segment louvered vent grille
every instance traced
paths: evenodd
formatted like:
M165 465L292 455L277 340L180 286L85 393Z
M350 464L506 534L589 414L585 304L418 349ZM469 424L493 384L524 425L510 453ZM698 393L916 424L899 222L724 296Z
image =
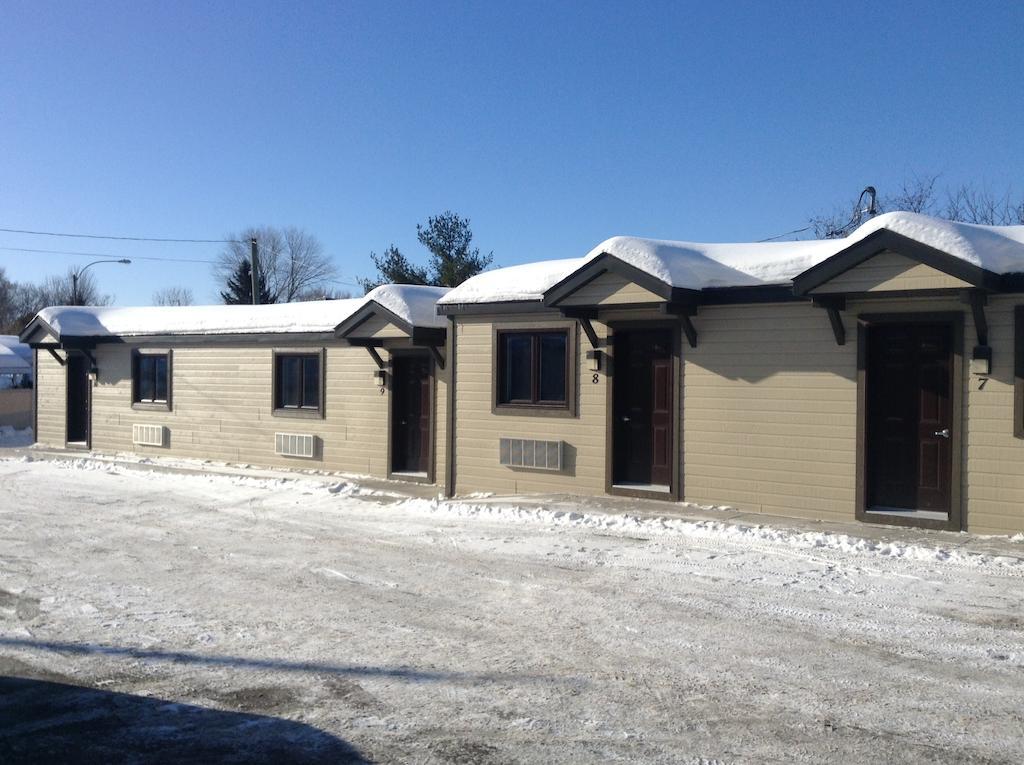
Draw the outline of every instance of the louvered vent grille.
M133 424L132 440L135 445L145 445L163 447L165 444L165 426L160 425L142 424Z
M507 438L499 438L499 464L506 466L558 471L562 469L562 442L529 439Z
M315 457L315 436L308 434L275 433L275 453L284 456L311 458Z

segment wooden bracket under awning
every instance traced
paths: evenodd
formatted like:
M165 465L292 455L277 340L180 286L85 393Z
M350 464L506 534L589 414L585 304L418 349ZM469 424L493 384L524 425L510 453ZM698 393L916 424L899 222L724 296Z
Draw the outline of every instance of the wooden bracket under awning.
M382 342L378 340L349 340L349 345L360 347L364 347L377 365L379 369L386 369L387 365L376 349L382 346Z
M683 331L691 348L697 348L697 332L691 317L697 315L698 309L698 305L694 302L668 302L661 306L662 313L675 316L679 319Z
M427 347L437 366L439 368L443 370L445 367L445 360L438 347L439 346L431 345Z
M837 345L841 346L845 345L846 339L846 332L840 312L846 309L846 297L841 296L817 296L812 298L812 304L826 310Z
M961 301L971 307L973 319L975 326L978 346L988 346L988 325L984 307L987 303L987 294L984 290L978 289L969 289L962 292L961 297Z
M569 318L573 318L578 320L582 329L591 345L594 350L599 349L599 339L591 321L597 318L597 309L592 307L565 307L560 309L563 316Z

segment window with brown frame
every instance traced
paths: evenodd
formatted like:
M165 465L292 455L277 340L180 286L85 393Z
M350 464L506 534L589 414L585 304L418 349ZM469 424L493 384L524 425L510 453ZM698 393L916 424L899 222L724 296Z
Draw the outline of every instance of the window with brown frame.
M132 356L132 403L135 408L169 409L171 397L171 355L169 351L161 352L153 352L136 350Z
M1018 305L1015 309L1014 336L1014 405L1013 409L1014 429L1014 437L1024 439L1024 305Z
M318 416L322 408L322 353L274 353L274 414L303 414L309 416Z
M528 331L501 331L497 333L497 405L509 407L534 407L564 409L568 407L569 353L569 334L567 330L532 330Z

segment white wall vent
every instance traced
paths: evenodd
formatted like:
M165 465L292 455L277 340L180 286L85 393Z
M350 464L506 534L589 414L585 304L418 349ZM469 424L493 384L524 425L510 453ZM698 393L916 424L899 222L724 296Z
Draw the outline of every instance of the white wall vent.
M142 424L133 424L132 436L133 444L163 447L166 442L166 427L162 425Z
M501 465L506 466L558 471L562 469L563 442L513 438L499 438L499 461Z
M275 433L275 453L284 456L311 458L315 457L315 436L310 434Z

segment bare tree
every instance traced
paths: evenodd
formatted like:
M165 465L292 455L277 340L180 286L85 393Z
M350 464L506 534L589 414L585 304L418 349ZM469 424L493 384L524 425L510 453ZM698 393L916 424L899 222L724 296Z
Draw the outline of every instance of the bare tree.
M947 194L946 206L943 212L944 216L952 220L988 225L1015 225L1024 224L1024 196L1015 199L1010 191L998 196L987 190L980 190L970 185L965 185Z
M193 304L193 294L191 290L185 287L169 286L156 291L153 295L152 301L154 306L189 306Z
M894 194L880 197L872 214L890 211L907 211L921 213L960 222L988 225L1007 225L1024 224L1024 196L1015 196L1010 190L1001 195L967 184L940 191L937 187L939 175L923 175L904 180ZM859 200L851 205L838 208L829 214L815 216L810 219L810 226L817 238L833 238L845 236L864 219L866 212Z
M49 276L41 284L9 282L0 268L0 334L18 334L40 310L49 306L74 305L75 295L72 276L74 269L70 269L65 276ZM78 305L92 305L97 306L108 305L113 302L113 295L100 293L94 276L90 272L80 276L78 284Z
M15 297L17 285L8 279L4 268L0 266L0 334L8 334L6 328L14 318L15 302Z
M43 307L51 305L61 305L102 306L112 304L114 295L100 293L95 276L88 272L79 274L77 282L77 294L74 282L75 269L71 267L64 276L50 276L45 279L40 286Z
M274 302L291 302L297 300L299 295L311 291L323 291L336 275L336 269L332 261L324 252L323 245L315 236L295 227L278 228L265 226L249 228L226 238L231 240L220 254L214 269L216 279L225 286L237 273L240 262L250 259L250 239L256 238L259 251L259 266L262 278Z

